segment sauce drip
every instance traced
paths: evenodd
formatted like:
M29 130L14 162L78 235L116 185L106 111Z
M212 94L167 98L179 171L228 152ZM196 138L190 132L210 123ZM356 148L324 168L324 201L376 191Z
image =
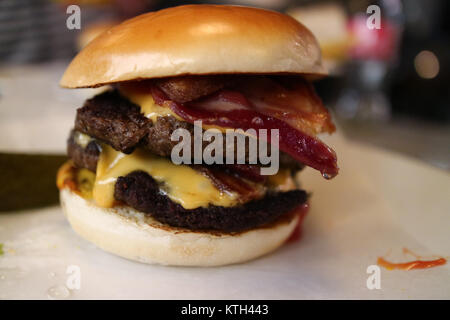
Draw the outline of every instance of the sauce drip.
M423 260L417 255L411 252L409 249L403 248L403 253L413 255L417 260L407 262L399 263L395 263L388 261L382 257L377 258L377 264L389 270L395 270L393 269L403 270L426 269L446 264L447 260L442 257L430 260Z
M309 206L308 203L305 203L301 205L296 209L295 208L296 214L300 215L299 216L299 219L295 228L292 232L290 236L286 241L286 243L289 243L299 241L301 237L302 233L302 227L303 221L306 215L309 210Z

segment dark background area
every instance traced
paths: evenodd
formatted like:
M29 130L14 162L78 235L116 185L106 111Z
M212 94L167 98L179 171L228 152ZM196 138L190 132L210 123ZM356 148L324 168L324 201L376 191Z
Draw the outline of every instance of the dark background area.
M314 83L320 96L335 115L336 121L347 137L356 141L372 144L418 158L444 169L450 169L450 67L450 20L450 2L442 0L421 1L413 0L357 1L353 0L330 1L260 0L234 1L211 1L103 0L65 1L35 0L1 0L0 5L0 66L29 65L44 65L56 61L69 61L81 47L80 38L87 29L100 23L115 23L144 12L187 3L211 3L251 5L286 12L314 7L320 12L321 5L338 7L345 13L347 37L354 39L341 57L333 62L329 77ZM375 3L381 8L382 28L375 43L365 43L364 37L358 39L358 17L368 18L367 7ZM79 4L82 14L82 30L69 30L65 27L67 18L66 7L71 4ZM321 24L327 24L326 18Z

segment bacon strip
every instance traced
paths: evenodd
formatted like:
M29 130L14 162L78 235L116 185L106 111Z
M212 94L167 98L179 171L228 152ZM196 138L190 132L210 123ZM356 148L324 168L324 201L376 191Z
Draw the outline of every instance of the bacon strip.
M335 131L335 127L331 120L331 117L328 111L323 105L310 83L303 79L298 77L251 77L241 85L238 89L250 102L255 109L260 113L280 119L285 121L293 127L311 135L313 135L323 132L331 133Z
M255 199L261 196L260 189L256 188L254 184L245 181L239 176L231 174L222 168L214 166L209 166L193 165L192 167L196 170L200 172L209 178L219 191L229 191L238 193L241 201L246 202L250 200Z
M238 92L222 90L208 98L183 104L180 104L167 99L164 93L156 87L151 87L152 95L156 103L160 105L165 105L169 107L178 115L185 120L192 123L197 120L202 120L204 124L216 125L224 127L247 130L251 128L256 129L259 139L259 129L267 129L268 133L268 142L271 141L270 129L279 129L279 149L284 152L290 154L293 158L302 163L320 171L324 177L328 179L332 178L338 174L337 159L334 151L316 138L271 115L263 114L254 108L244 95Z
M258 165L240 164L224 164L223 166L226 170L239 176L247 179L254 182L263 182L266 180L267 176L261 175L260 171L261 169Z

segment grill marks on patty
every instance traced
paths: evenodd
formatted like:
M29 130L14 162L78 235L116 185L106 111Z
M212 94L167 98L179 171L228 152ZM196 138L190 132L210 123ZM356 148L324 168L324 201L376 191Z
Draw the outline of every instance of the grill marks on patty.
M185 209L179 204L172 201L166 196L160 193L158 183L147 173L140 171L135 171L124 177L120 177L115 186L114 198L140 211L149 214L157 220L170 226L186 228L193 230L213 230L227 232L237 232L255 228L274 221L283 215L293 211L307 200L306 191L298 190L268 194L263 198L232 207L208 206L189 210Z
M178 120L172 116L162 117L158 117L154 123L142 114L139 107L120 95L117 90L111 90L98 95L93 98L86 101L82 108L78 108L75 123L75 129L110 145L117 150L128 154L138 147L144 148L159 156L170 157L173 147L179 143L171 140L171 135L173 131L179 128L184 128L190 132L192 144L191 149L191 153L193 156L194 126L190 123ZM303 166L288 155L280 152L280 167L290 168L300 170ZM248 144L246 144L245 154L247 159L249 153ZM235 163L237 158L237 146L235 141L234 152L235 150ZM210 143L204 140L202 148L205 148Z

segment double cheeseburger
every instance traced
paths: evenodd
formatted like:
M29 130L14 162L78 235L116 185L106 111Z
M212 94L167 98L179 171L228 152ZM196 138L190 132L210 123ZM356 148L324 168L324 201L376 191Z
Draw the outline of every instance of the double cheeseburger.
M318 43L309 30L291 17L267 10L233 6L189 5L144 14L124 22L103 33L85 47L73 60L65 72L60 83L64 88L88 88L104 86L106 90L88 100L77 111L74 127L68 139L68 153L70 160L60 168L57 179L62 207L72 227L78 234L106 251L137 261L170 265L213 266L243 262L271 252L289 239L298 228L307 208L308 194L297 184L298 173L306 166L316 169L326 178L333 178L338 172L335 152L317 138L317 134L336 130L329 115L308 80L325 74ZM268 152L279 151L279 170L271 175L260 174L269 163L251 155L250 143L227 145L223 154L223 161L210 164L196 161L179 164L173 163L172 151L181 141L174 139L173 132L180 128L192 135L187 149L205 151L212 142L204 139L195 147L194 131L212 129L224 140L227 130L240 128L247 141L257 138L259 149L265 145ZM278 136L258 134L264 130L278 129ZM244 154L245 161L238 161L238 154ZM246 135L253 128L257 135Z

